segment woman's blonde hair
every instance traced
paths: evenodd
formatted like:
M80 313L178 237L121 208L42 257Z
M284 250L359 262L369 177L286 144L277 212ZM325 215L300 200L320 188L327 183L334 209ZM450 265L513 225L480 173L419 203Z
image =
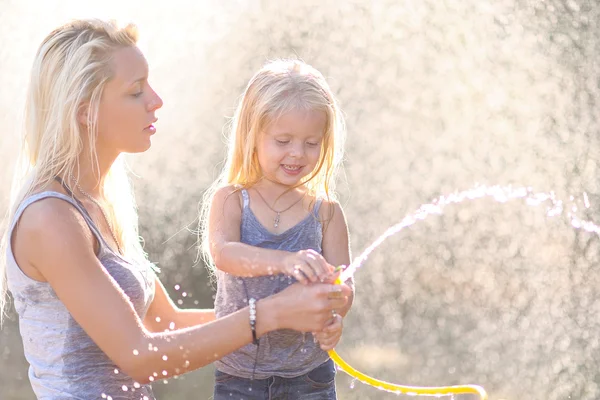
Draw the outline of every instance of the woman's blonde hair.
M294 110L323 111L326 116L326 125L319 160L314 170L301 181L299 185L304 185L309 195L334 200L336 176L342 160L345 138L345 129L343 117L337 101L322 74L310 65L298 60L275 60L264 65L250 80L243 94L232 119L228 143L228 152L223 169L220 175L204 194L200 215L200 229L201 251L206 264L212 267L212 259L209 252L207 227L211 204L215 193L222 187L233 185L239 188L250 188L263 177L255 149L259 135L273 122L283 115Z
M14 175L7 221L11 223L21 202L33 193L48 186L56 177L78 176L77 164L80 157L90 157L97 173L98 162L95 150L99 105L106 84L113 76L112 56L117 49L136 45L138 37L137 28L133 23L120 28L114 21L88 20L75 20L52 31L43 41L37 52L31 73L26 102L24 131L18 165ZM103 194L113 207L112 223L119 244L129 258L138 260L147 259L139 239L136 207L124 160L121 155L112 166L104 181ZM7 228L2 238L0 264L0 323L6 307L7 293L6 270L6 252L11 243ZM78 121L81 107L87 107L87 129L81 127ZM83 154L84 142L89 144L89 154Z

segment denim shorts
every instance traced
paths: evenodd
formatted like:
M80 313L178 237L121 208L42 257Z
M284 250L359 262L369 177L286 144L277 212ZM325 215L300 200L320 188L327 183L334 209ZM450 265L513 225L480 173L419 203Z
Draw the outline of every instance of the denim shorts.
M215 374L215 381L214 400L321 400L336 400L335 380L336 370L333 360L329 360L306 374L292 378L285 378L274 376L264 379L256 379L252 380L227 374L217 370Z

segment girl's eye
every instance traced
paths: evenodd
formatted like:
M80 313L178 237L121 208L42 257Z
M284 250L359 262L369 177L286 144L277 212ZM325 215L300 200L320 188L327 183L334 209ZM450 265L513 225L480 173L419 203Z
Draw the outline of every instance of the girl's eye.
M319 143L318 142L314 143L316 142L307 142L307 145L314 147L319 145Z
M289 143L289 140L276 140L276 142L280 145L285 145Z
M135 98L139 98L143 93L143 91L140 91L140 92L132 94L133 97Z

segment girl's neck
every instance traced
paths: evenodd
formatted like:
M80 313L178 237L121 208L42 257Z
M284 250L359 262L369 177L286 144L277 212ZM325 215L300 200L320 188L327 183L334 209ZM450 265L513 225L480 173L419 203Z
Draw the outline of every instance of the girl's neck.
M275 198L285 197L287 193L294 194L298 193L303 194L306 192L306 187L303 185L296 187L285 185L280 184L282 183L275 182L266 178L264 178L251 187L260 191L264 195Z

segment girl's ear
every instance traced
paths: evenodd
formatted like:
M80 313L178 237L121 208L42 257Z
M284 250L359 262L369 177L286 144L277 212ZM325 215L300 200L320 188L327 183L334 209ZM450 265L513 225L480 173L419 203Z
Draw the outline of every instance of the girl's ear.
M86 102L80 105L78 109L77 115L77 119L80 124L85 126L88 124L89 108L89 104L90 103Z

